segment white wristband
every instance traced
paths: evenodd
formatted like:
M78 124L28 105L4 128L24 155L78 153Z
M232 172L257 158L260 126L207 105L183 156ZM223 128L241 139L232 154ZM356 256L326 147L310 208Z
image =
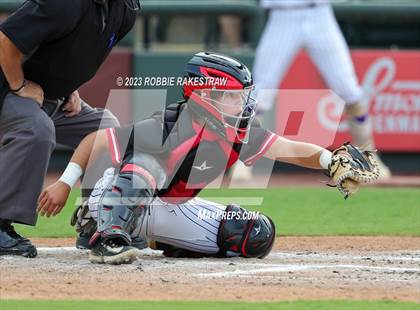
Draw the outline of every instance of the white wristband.
M64 172L60 178L59 181L60 181L68 185L72 188L83 174L83 171L81 167L77 164L73 162L70 162L67 166Z
M320 156L319 160L320 166L324 169L328 169L329 165L331 162L332 153L331 152L327 150L323 150Z

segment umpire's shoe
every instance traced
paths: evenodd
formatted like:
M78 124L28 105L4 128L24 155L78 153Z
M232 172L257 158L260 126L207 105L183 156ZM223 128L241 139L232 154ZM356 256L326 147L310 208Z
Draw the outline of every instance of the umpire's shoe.
M131 263L136 260L140 253L140 252L137 248L123 244L115 243L117 242L111 239L106 241L100 241L92 247L89 257L90 262L95 263L103 264L103 263L112 265L127 264Z
M27 239L21 236L16 232L11 224L12 222L8 220L0 219L0 255L17 255L32 258L37 256L37 251L35 246Z

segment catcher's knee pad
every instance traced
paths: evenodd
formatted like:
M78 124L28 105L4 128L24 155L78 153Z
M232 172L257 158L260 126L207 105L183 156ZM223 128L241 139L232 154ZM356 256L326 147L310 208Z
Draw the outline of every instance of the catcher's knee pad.
M123 166L119 173L115 176L111 186L105 190L101 198L98 208L98 226L97 231L91 239L90 244L92 245L98 241L99 237L106 241L108 239L115 239L130 246L131 242L131 235L143 216L145 211L145 206L149 205L154 197L157 188L162 188L167 179L163 169L157 161L150 155L143 154L138 157L133 157L126 162Z
M131 187L131 180L118 176L116 181L112 188L105 191L98 209L98 224L97 231L92 238L90 242L91 245L96 242L99 237L105 240L110 239L118 239L122 242L129 245L131 244L131 238L130 236L136 225L139 217L141 216L144 210L144 206L143 203L147 203L149 200L147 197L149 194L147 190L142 190L134 191ZM136 202L134 194L143 197Z
M218 232L217 242L220 249L219 254L224 257L239 256L250 258L262 258L269 254L273 245L275 237L275 225L269 217L259 213L250 213L246 210L236 205L228 205L226 209L225 215L220 224ZM253 214L250 216L247 214Z

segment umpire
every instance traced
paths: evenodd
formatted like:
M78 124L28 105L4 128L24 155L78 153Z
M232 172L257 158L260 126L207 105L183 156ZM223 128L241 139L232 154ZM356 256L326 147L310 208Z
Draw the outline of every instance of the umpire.
M111 51L112 47L128 33L135 23L136 11L140 8L138 0L26 0L0 27L0 215L0 255L12 254L33 257L37 255L36 247L28 240L15 232L12 222L35 226L37 199L41 191L50 156L57 142L75 148L84 137L99 128L113 127L119 125L117 120L108 110L92 108L80 99L77 90L81 85L92 78Z

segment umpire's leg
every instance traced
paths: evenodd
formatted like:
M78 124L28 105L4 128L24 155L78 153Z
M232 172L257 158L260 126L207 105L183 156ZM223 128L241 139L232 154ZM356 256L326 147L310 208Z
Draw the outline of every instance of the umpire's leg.
M42 188L51 153L55 146L55 129L52 121L34 100L21 97L12 94L8 94L5 99L0 116L0 209L0 219L31 225L35 225L37 218L36 212L37 200Z
M35 225L37 217L36 213L37 199L42 189L43 183L51 153L55 146L55 129L52 121L34 100L23 98L9 93L4 100L0 118L0 250L0 255L12 254L33 257L37 254L36 249L29 241L15 232L11 222Z

